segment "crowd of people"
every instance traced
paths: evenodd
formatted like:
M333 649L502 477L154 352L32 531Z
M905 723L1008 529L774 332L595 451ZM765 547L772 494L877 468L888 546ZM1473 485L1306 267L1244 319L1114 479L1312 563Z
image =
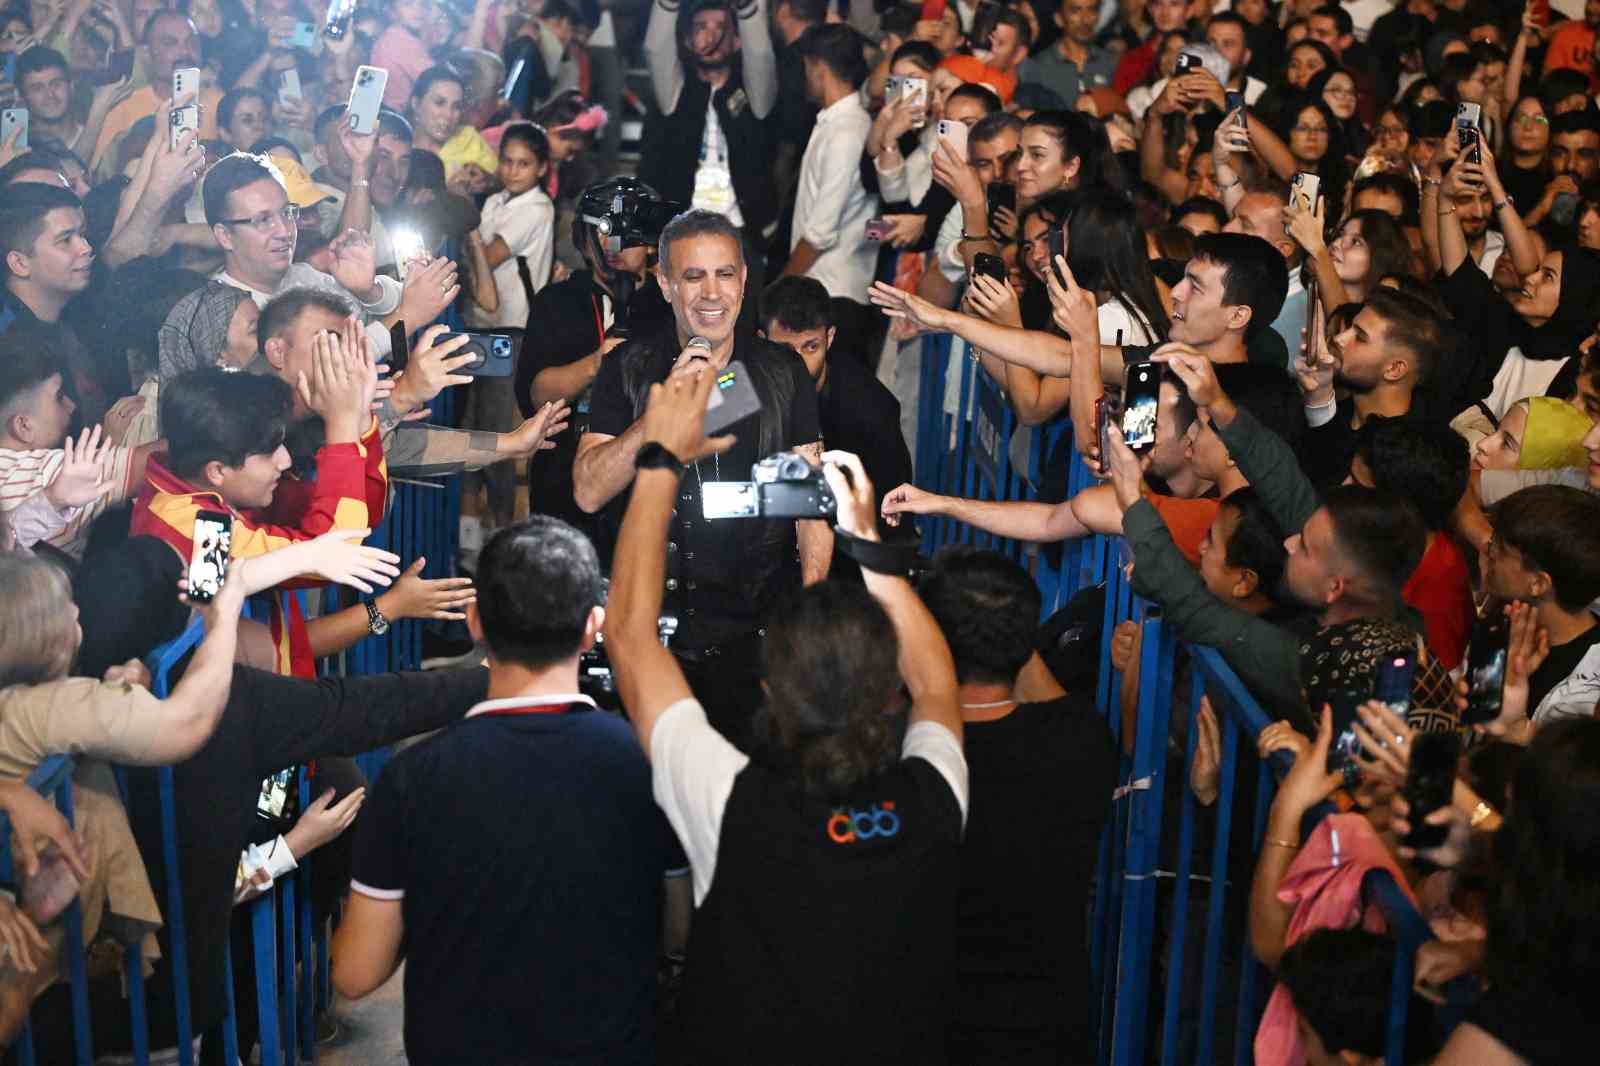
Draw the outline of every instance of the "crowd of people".
M1137 737L1166 751L1164 864L1177 862L1179 812L1198 810L1193 855L1227 854L1225 882L1189 885L1187 924L1155 931L1183 1046L1285 1066L1383 1060L1397 941L1364 878L1390 877L1437 934L1417 952L1406 1062L1567 1062L1598 1037L1580 1000L1599 972L1600 632L1600 6L1502 0L956 0L668 0L606 5L560 0L38 0L0 10L0 805L11 818L18 883L0 887L0 1046L31 1016L42 1062L69 1055L62 909L82 904L97 1054L127 1053L124 958L148 973L150 1042L174 1055L179 1031L166 912L182 903L190 1016L202 1062L219 1065L230 995L245 1055L257 1033L249 946L241 908L315 851L310 892L342 996L365 997L404 968L406 1055L419 1063L1090 1063L1106 1036L1090 973L1091 894L1114 794ZM1225 701L1176 702L1169 736L1151 737L1138 621L1102 633L1104 589L1085 589L1048 620L1035 574L1061 543L1094 534L1120 537L1133 587L1186 644L1214 646L1273 722L1253 743L1289 770L1259 797ZM968 409L962 383L981 375L1005 397L1018 430L996 445L1030 481L1026 501L933 493L912 464L919 426ZM458 559L405 559L361 542L394 510L394 480L461 476L477 534ZM402 621L424 627L434 670L346 678L323 664ZM1225 922L1224 978L1256 959L1274 975L1265 1004L1203 1001L1195 965L1211 912ZM1031 545L1022 559L964 546L918 557L924 516ZM21 782L52 754L74 755L77 829ZM205 633L158 699L143 660L200 617ZM165 877L159 767L174 767L179 876ZM369 783L351 757L423 733ZM1119 682L1110 720L1095 707L1102 641ZM1223 793L1259 803L1256 819L1217 815ZM1076 455L1098 483L1067 495ZM602 661L616 699L586 684Z

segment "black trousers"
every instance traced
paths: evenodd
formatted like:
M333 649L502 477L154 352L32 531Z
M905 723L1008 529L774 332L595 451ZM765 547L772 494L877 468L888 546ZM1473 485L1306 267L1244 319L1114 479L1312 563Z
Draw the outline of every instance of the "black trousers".
M754 720L762 702L760 658L760 636L752 634L749 638L720 645L709 654L675 654L691 690L705 709L709 723L740 750L749 753L756 742Z

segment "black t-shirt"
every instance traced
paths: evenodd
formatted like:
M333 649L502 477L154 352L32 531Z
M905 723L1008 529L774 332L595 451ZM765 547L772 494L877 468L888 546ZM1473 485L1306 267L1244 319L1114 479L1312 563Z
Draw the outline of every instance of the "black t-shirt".
M835 805L805 794L784 777L754 762L738 773L722 813L713 881L695 914L681 1012L697 1063L778 1066L932 1064L942 1061L942 1034L952 969L962 812L943 774L924 758L904 758Z
M667 611L680 619L673 650L691 653L752 634L786 591L800 587L800 574L793 521L746 518L704 519L700 486L707 481L749 482L753 465L763 457L821 440L816 387L794 350L747 334L738 340L732 358L743 363L762 403L762 410L728 428L737 441L728 452L692 464L683 479L669 537ZM650 385L664 380L683 349L673 328L620 345L604 360L591 392L589 432L618 437L643 414ZM629 493L624 491L604 511L607 522L619 526Z
M1566 643L1552 647L1546 659L1529 679L1528 713L1530 717L1550 692L1576 670L1583 658L1595 644L1600 643L1600 622L1596 622L1588 630Z
M626 720L578 703L555 714L518 701L496 700L390 762L376 784L357 833L352 891L402 902L405 930L405 1045L411 1063L540 1064L646 1064L654 1061L654 1020L663 872L687 865L652 795L649 766Z
M847 354L828 358L826 379L818 393L818 409L822 438L828 450L841 450L858 455L871 482L881 494L913 479L911 459L900 425L900 404L891 392L866 369L858 359Z
M515 376L515 395L524 417L531 417L537 411L532 399L533 378L545 370L567 365L596 352L604 340L607 311L612 298L596 284L591 271L581 269L564 281L547 286L533 297ZM586 390L573 403L568 428L554 438L555 448L535 453L529 464L530 510L559 517L587 531L591 529L592 517L578 508L573 497L572 468L581 436L587 430L591 390ZM628 329L635 332L654 332L671 320L671 312L653 279L635 288L626 313Z
M951 1028L1034 1030L1040 1042L1058 1045L1064 1053L1090 1046L1094 1029L1085 916L1103 828L1110 810L1119 759L1108 726L1089 701L1068 696L1050 702L1020 705L1003 719L965 723L964 746L969 768L969 814L961 852L961 889L958 925L958 992Z

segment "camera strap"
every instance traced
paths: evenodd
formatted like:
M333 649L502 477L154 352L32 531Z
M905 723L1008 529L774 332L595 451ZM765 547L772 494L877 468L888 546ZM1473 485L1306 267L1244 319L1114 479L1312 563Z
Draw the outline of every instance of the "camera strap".
M915 545L894 545L859 538L835 525L833 529L836 548L854 560L866 570L893 576L908 577L915 567L918 554Z

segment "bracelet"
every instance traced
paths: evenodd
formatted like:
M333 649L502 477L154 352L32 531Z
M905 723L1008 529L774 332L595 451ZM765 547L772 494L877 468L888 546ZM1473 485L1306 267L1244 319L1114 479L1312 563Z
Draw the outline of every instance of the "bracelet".
M1492 807L1484 801L1480 801L1474 809L1469 818L1469 827L1475 830L1481 827L1483 823L1495 817L1496 813Z
M1496 212L1513 205L1513 199L1508 195L1505 199L1495 203L1493 207Z
M634 465L637 470L658 469L669 469L677 476L681 477L685 471L685 464L662 444L656 441L651 441L642 446L635 456Z
M958 243L965 243L977 241L990 241L994 239L991 234L986 233L982 234L969 234L963 230Z
M1457 209L1453 204L1449 209L1450 210L1439 209L1437 213L1439 217L1451 215L1456 213Z
M1297 851L1301 848L1300 844L1295 842L1274 838L1265 838L1264 843L1270 846L1275 846Z
M363 178L361 179L355 179L351 181L352 188L368 188L370 185L370 180Z
M1423 181L1425 186L1438 187L1442 187L1442 179L1424 177Z

